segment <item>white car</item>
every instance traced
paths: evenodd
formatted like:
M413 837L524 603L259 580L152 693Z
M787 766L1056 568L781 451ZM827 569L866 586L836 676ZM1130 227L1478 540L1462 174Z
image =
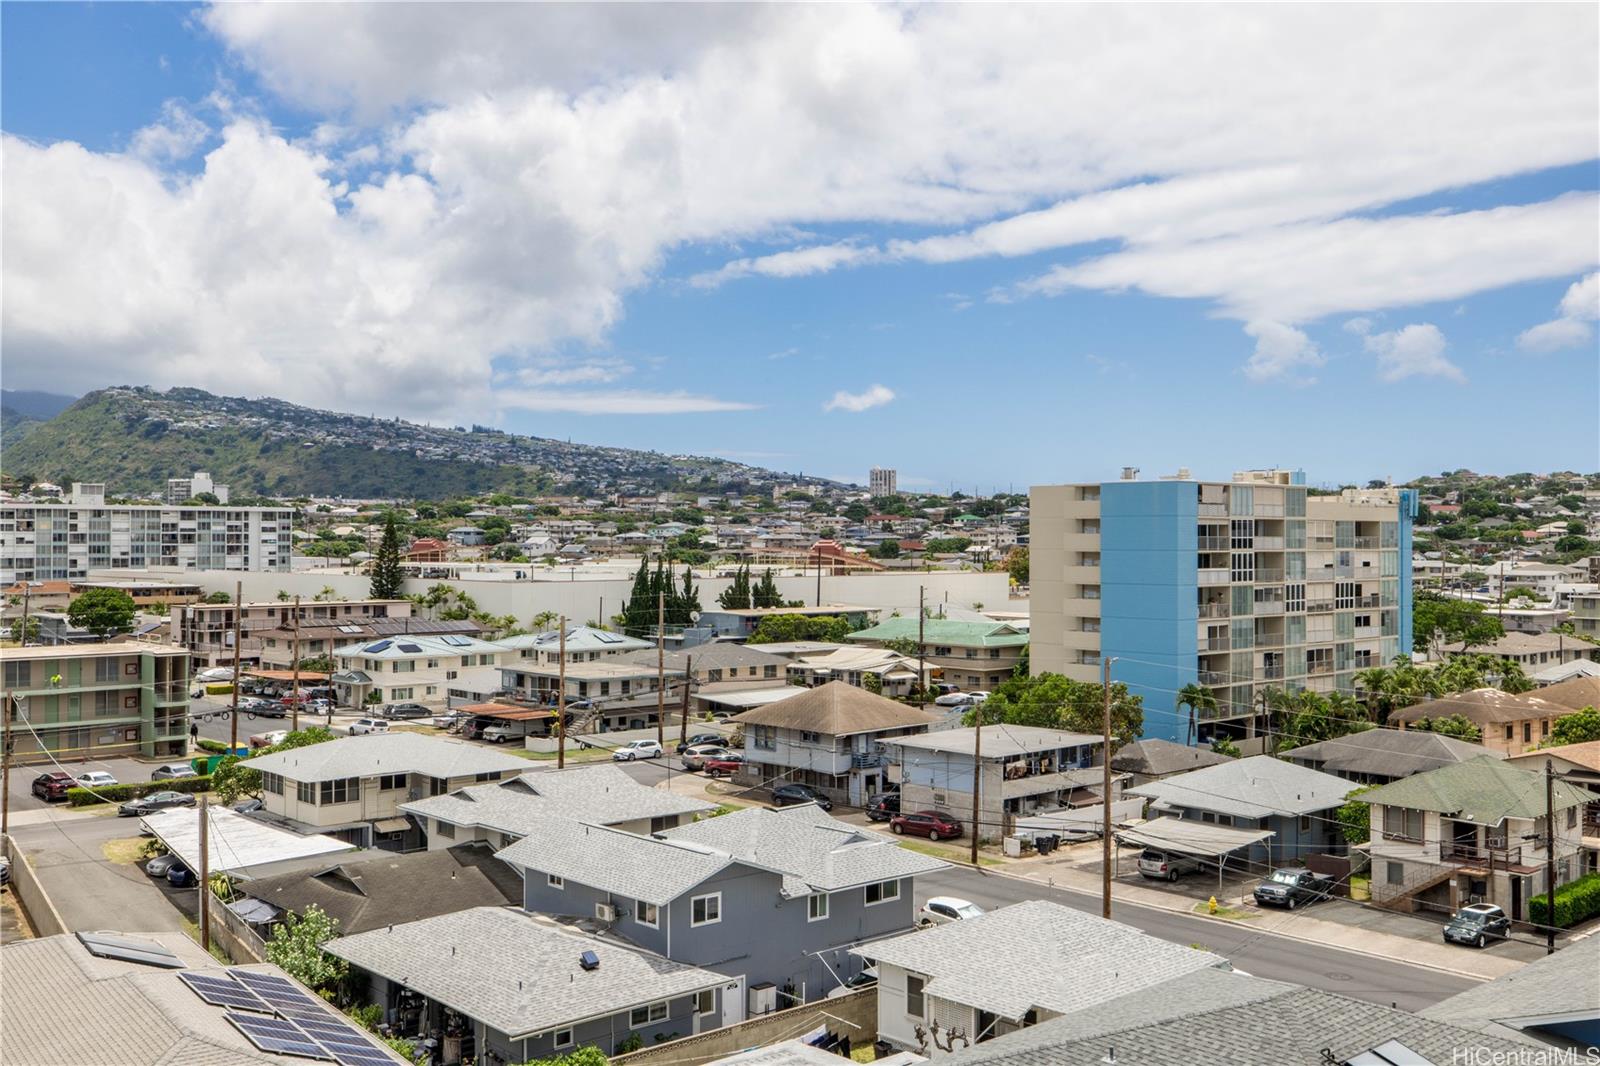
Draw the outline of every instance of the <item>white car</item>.
M971 702L970 694L962 692L953 692L936 697L934 701L935 706L950 707L957 707L964 706Z
M118 781L109 773L102 771L91 771L80 775L76 780L80 786L90 788L108 787L117 785Z
M354 721L348 728L348 735L353 736L366 734L387 733L391 727L386 719L365 717Z
M942 924L975 918L984 915L984 910L970 901L957 897L935 896L926 901L918 913L919 924Z
M619 748L612 753L612 760L617 761L632 761L638 759L649 759L658 758L663 755L662 746L656 740L635 740Z

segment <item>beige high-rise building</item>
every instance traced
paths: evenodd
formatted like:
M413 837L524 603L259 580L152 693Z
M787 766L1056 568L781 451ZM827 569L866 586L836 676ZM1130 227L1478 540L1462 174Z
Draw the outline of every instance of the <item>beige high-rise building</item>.
M1271 689L1352 690L1356 671L1388 663L1411 646L1411 528L1417 494L1403 489L1348 490L1334 495L1311 494L1298 471L1242 471L1226 483L1174 478L1142 482L1130 468L1118 482L1037 486L1031 491L1031 669L1099 682L1103 658L1113 656L1112 678L1144 698L1144 736L1194 743L1225 735L1246 740L1267 729L1263 700ZM1219 706L1189 721L1189 709L1176 707L1177 692L1193 682L1212 690Z
M897 494L897 470L888 468L872 468L869 473L869 486L871 494L875 497L889 496Z

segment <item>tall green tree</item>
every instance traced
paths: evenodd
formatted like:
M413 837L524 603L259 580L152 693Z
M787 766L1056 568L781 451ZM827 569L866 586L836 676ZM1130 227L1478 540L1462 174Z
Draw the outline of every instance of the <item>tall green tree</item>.
M372 565L369 593L371 599L395 599L400 597L404 579L400 561L399 533L394 513L390 511L386 516L383 534Z
M718 597L719 606L725 609L746 609L752 606L752 590L750 582L750 571L748 563L737 569L731 583Z
M1482 736L1478 727L1463 715L1458 714L1433 718L1423 718L1412 724L1408 728L1435 733L1474 743L1481 742Z
M1565 715L1557 719L1551 731L1549 746L1555 746L1600 740L1600 712L1592 705L1571 714Z
M272 937L266 944L267 961L276 965L308 987L319 991L330 990L347 974L348 964L325 952L322 946L337 935L338 920L325 913L317 904L310 904L297 916L291 911L285 911L283 923L274 928Z
M1413 609L1413 649L1420 652L1429 650L1439 644L1462 643L1468 648L1489 643L1503 635L1504 631L1499 619L1486 612L1483 604L1472 601L1442 597L1432 593L1420 593L1415 597Z
M686 566L683 575L682 587L674 592L669 588L667 607L667 622L672 625L691 626L702 608L698 597L698 588L694 585L692 567Z
M1103 723L1103 690L1099 684L1077 681L1058 674L1045 672L1027 676L1014 676L1001 684L990 697L965 716L969 724L981 719L984 724L1000 723L1060 729L1080 733L1100 734ZM1113 747L1124 745L1141 736L1143 725L1142 698L1129 692L1125 684L1118 681L1111 686Z
M1194 683L1188 683L1177 693L1176 707L1180 709L1188 707L1186 739L1186 743L1192 745L1195 739L1197 718L1208 712L1214 712L1218 705L1215 693L1207 687Z
M657 614L656 590L658 586L657 579L653 579L648 567L648 557L642 555L623 614L625 620L623 626L625 633L632 636L643 636L656 624Z
M752 606L759 608L767 608L784 606L783 598L776 584L772 569L766 568L761 578L752 591Z
M121 589L99 587L89 589L71 602L68 609L68 620L74 626L87 630L102 640L111 635L131 629L135 614L135 603L131 596Z
M1336 812L1335 817L1339 823L1341 832L1348 845L1360 845L1368 842L1370 834L1371 806L1357 799L1361 794L1372 790L1375 786L1357 787L1347 794L1346 801Z

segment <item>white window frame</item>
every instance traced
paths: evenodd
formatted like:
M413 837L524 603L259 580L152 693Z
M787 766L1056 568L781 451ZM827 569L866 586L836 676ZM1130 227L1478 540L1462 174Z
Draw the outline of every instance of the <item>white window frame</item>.
M906 1012L908 1016L919 1019L925 1018L927 1007L927 995L926 991L927 977L907 972L906 977ZM919 1012L912 1012L910 1008L913 995L911 990L912 982L916 982L918 987L915 996L923 1009Z
M564 878L558 875L551 873L547 873L547 887L562 891L564 891Z
M558 1049L562 1049L572 1047L575 1041L574 1031L571 1027L554 1031L552 1035L553 1039L553 1048Z
M900 898L900 884L897 878L869 884L864 888L864 906L870 907L896 901ZM874 888L878 890L880 898L875 901L871 899L871 893ZM888 886L892 886L892 890Z
M668 1002L663 1000L636 1007L630 1009L629 1029L638 1029L667 1020L669 1015ZM644 1021L635 1022L634 1017L639 1011L644 1011L645 1017ZM659 1016L654 1016L658 1008L660 1012Z
M633 916L635 923L654 929L659 929L660 915L658 906L642 900L634 900ZM641 911L646 908L654 915L650 921L641 916Z
M706 1017L717 1013L717 998L715 989L703 989L693 995L694 1011L700 1017ZM701 997L706 997L708 1005L704 1010L699 1009Z
M826 921L830 915L830 907L829 892L817 892L807 897L808 916L807 922ZM818 914L817 906L819 900L821 905L820 912Z
M717 892L693 897L690 901L690 927L695 928L720 923L722 911L722 892ZM694 918L697 903L715 900L715 917L710 917L700 920ZM711 907L706 907L706 913L710 913Z

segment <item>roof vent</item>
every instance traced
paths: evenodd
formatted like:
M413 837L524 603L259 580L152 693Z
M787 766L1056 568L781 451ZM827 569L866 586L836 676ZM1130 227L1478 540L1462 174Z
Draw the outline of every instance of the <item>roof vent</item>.
M598 969L600 961L597 955L593 950L588 951L584 951L580 956L579 960L581 968L586 971L592 971Z
M1137 480L1139 473L1139 468L1130 466L1127 466L1122 469L1121 480L1132 481Z

